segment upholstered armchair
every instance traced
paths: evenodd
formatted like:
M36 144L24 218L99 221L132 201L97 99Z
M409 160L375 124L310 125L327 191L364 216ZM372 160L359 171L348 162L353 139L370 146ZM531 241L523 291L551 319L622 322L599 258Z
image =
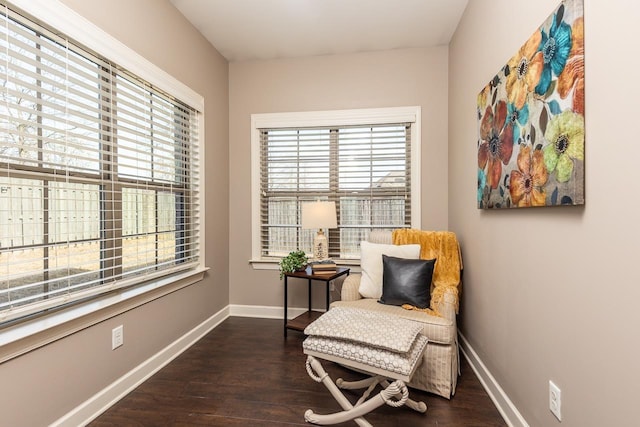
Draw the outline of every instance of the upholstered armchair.
M434 237L441 240L443 236L454 243L456 253L445 255L441 246L426 248L423 241L421 258L425 259L436 258L436 271L440 267L438 279L441 284L443 276L442 271L445 262L453 260L458 274L446 277L450 285L454 280L453 286L437 286L432 283L431 290L431 307L423 310L412 307L381 304L376 298L364 298L360 293L361 274L353 274L347 277L343 283L340 301L334 301L330 307L351 307L391 314L419 322L423 325L423 333L429 340L422 362L415 373L409 386L439 395L449 399L455 392L459 370L459 357L456 319L461 279L462 264L458 244L454 234L449 232L421 232L417 230L411 230L416 237L421 233L429 233L429 239ZM389 244L398 243L398 235L387 232L372 232L368 239L370 243ZM434 282L438 281L434 272ZM441 235L432 233L447 233Z

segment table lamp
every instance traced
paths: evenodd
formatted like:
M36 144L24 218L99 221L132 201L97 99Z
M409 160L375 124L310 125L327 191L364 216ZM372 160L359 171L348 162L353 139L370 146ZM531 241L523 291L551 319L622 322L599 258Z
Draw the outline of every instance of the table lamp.
M304 229L319 229L314 238L313 247L313 255L316 261L323 261L328 259L328 240L323 229L337 228L337 222L335 202L323 201L318 201L314 202L307 202L302 204L302 212L301 227Z

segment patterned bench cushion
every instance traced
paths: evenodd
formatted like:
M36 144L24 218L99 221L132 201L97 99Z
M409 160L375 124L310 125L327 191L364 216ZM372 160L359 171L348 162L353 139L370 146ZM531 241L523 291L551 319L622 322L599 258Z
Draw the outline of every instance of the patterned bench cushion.
M446 318L433 316L424 312L407 310L397 306L392 306L379 303L374 299L359 299L355 301L336 301L331 304L330 312L336 308L351 308L370 311L379 314L393 315L418 322L422 327L421 333L427 336L430 343L434 343L450 345L455 344L457 332L456 326L454 322Z
M308 336L303 343L304 353L339 363L364 371L406 381L409 381L420 362L428 340L420 332L423 326L419 323L391 315L346 307L337 307L330 310L308 326L304 331Z
M419 335L407 353L399 353L351 341L315 336L308 336L303 343L304 353L310 355L342 364L363 371L409 382L415 370L421 361L428 340L423 335Z
M421 331L423 326L421 323L382 313L346 307L337 307L330 310L305 328L304 334L312 336L348 340L369 346L398 353L407 353Z

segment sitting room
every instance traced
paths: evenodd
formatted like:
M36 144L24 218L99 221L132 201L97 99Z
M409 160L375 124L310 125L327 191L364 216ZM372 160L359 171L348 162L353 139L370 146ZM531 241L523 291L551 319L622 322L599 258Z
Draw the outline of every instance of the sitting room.
M5 392L0 404L0 426L159 425L276 426L317 424L395 426L632 426L640 372L635 366L640 347L626 332L639 322L640 278L633 268L640 233L633 191L626 211L603 199L623 192L608 184L640 181L640 169L630 164L640 151L624 118L637 111L638 85L602 91L605 68L620 78L634 75L640 5L632 1L552 0L517 2L502 0L0 0L0 94L0 381ZM311 205L331 208L312 218Z

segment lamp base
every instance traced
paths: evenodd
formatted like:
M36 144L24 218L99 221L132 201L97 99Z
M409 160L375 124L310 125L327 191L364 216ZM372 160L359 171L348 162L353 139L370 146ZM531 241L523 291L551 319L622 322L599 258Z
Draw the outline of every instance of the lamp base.
M318 261L323 261L328 259L328 240L321 228L314 238L313 247L313 251L314 259Z

